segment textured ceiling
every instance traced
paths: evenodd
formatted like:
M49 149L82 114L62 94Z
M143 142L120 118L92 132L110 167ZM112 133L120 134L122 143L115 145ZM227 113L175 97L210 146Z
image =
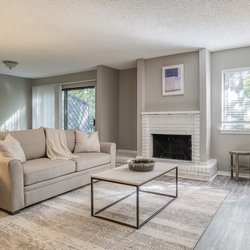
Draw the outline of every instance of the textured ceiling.
M75 72L92 69L97 65L103 64L119 69L133 67L137 58L149 58L196 50L200 48L207 48L212 51L245 46L250 46L250 0L34 0L0 0L0 60L8 59L20 62L18 66L10 71L0 62L0 73L33 78L52 75Z

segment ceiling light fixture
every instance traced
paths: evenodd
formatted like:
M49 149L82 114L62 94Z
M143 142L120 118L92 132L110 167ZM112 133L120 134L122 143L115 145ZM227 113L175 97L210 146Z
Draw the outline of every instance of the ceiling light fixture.
M16 66L17 66L18 62L9 60L6 60L2 61L6 66L7 67L11 70L13 68Z

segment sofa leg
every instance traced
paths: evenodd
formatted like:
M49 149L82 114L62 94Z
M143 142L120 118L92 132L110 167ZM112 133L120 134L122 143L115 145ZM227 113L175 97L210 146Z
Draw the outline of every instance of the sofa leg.
M9 211L5 211L10 215L15 215L19 213L20 213L21 210L16 210L18 211L11 212Z

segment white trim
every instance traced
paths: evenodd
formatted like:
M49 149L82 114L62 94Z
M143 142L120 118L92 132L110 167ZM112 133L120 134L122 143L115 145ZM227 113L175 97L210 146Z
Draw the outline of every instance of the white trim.
M117 149L117 153L122 153L131 154L129 153L133 154L136 154L137 156L137 151L133 150L121 149Z
M180 114L200 114L200 111L170 111L166 112L164 111L162 112L141 112L141 115L163 115L167 114L165 115Z
M36 84L32 87L42 87L47 86L62 85L76 84L81 83L95 82L98 80L94 79L90 79L88 80L83 80L68 82L57 83L47 84L43 85L45 84Z
M246 71L248 70L249 72L250 68L250 67L244 67L240 68L235 68L229 69L225 69L221 71L223 73L234 72L247 70Z
M220 72L222 73L221 78L221 125L223 124L224 116L224 75L225 77L224 71Z
M58 114L56 114L56 116L55 121L56 119L55 124L56 126L55 127L59 129L62 129L62 111L63 113L62 108L62 85L58 85L57 90L58 93L56 93L56 103L55 107L56 109L56 113L58 112Z
M223 134L250 134L250 130L248 129L236 130L238 129L233 130L219 129L220 133Z
M66 85L70 84L85 83L92 82L96 82L96 79L91 79L87 80L82 80L78 81L68 82L61 83L59 84Z
M217 175L230 176L231 176L231 173L228 171L219 171L218 170ZM239 177L246 178L250 179L250 174L240 173L239 172Z

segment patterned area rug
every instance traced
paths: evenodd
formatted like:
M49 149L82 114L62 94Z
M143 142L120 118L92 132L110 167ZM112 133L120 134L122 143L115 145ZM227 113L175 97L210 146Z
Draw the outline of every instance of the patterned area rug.
M0 250L11 249L89 249L110 249L114 250L127 249L139 249L137 250L153 249L157 250L164 249L193 249L209 224L226 196L227 192L207 187L197 187L180 183L179 188L179 197L149 222L138 230L96 218L90 216L90 186L84 187L46 201L25 209L17 215L13 216L8 216L0 218ZM115 200L132 191L132 189L124 186L110 183L99 182L95 184L95 190L96 194L95 205L97 209ZM101 214L121 220L125 222L134 223L135 219L135 196L129 197ZM143 192L140 198L141 206L140 213L143 219L147 218L162 205L166 202L168 198L161 196L157 196ZM167 186L168 192L174 192L174 181L166 182L167 176L160 180L150 183L145 189L164 192Z

